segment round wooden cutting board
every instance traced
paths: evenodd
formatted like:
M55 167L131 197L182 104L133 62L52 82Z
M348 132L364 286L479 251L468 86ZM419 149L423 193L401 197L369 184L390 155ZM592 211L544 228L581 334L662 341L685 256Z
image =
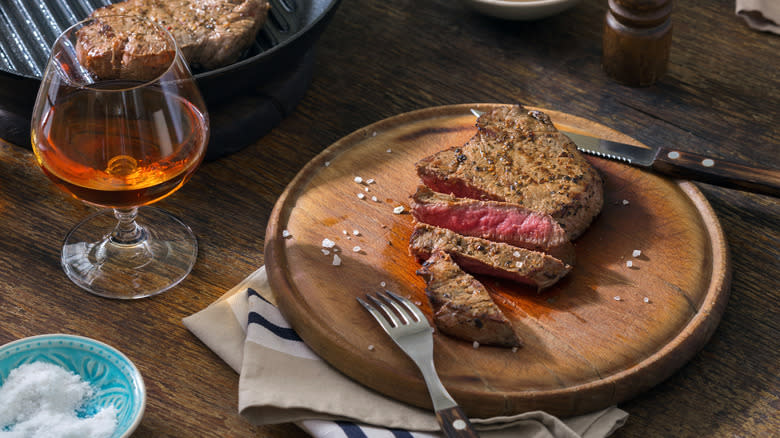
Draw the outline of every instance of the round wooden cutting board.
M435 363L444 385L471 417L490 417L540 409L563 417L593 411L628 399L667 378L702 348L715 329L726 306L730 276L727 243L714 212L699 190L691 183L668 180L623 164L592 158L605 179L605 206L590 228L576 242L576 263L568 276L543 293L522 285L479 276L522 338L525 346L517 350L473 345L435 332ZM308 345L331 365L353 379L388 396L423 408L432 406L420 373L355 299L384 288L411 298L431 317L422 279L414 273L420 266L406 248L414 224L409 211L410 196L419 183L413 163L432 153L464 143L477 131L471 109L488 110L493 103L438 107L402 114L365 127L336 142L304 167L278 200L270 218L266 236L265 261L270 283L281 311ZM584 119L554 111L544 110L560 128L638 145L634 139ZM325 238L335 241L341 265L334 265L334 252L322 251ZM641 257L632 257L632 251L641 250ZM403 205L403 214L393 211Z

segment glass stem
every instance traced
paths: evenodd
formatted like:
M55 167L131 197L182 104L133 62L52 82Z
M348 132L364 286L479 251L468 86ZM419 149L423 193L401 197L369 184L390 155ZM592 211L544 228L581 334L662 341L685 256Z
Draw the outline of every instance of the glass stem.
M114 209L114 216L118 219L118 223L111 234L111 241L118 244L127 245L133 245L146 240L146 232L144 228L138 225L135 221L138 209L135 206L131 208L118 208Z

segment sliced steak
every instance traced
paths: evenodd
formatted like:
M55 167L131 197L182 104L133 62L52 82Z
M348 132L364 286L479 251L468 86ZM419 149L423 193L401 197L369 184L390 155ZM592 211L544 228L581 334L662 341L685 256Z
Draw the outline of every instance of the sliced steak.
M572 267L547 254L498 242L489 241L481 238L462 235L446 229L426 224L417 224L410 239L409 251L421 261L427 260L436 249L447 252L463 270L475 274L484 274L499 277L534 286L541 289L551 286L570 271Z
M207 69L212 69L233 63L252 43L267 17L269 8L268 0L129 0L96 9L90 17L102 17L100 21L79 30L78 50L80 61L101 79L115 79L119 78L136 79L127 72L140 72L140 66L148 64L150 69L154 68L157 58L164 56L155 45L136 44L146 29L142 23L133 27L119 26L108 33L105 28L117 22L111 15L130 15L148 18L170 31L190 66ZM141 78L150 77L147 72Z
M538 111L528 111L519 105L497 107L479 117L477 121L478 132L464 145L451 148L420 160L416 165L417 172L424 184L436 191L474 199L500 201L521 205L535 211L550 215L564 228L569 239L574 239L584 231L600 211L603 203L603 186L601 177L577 150L573 142L555 128L547 115Z
M511 324L491 298L485 287L473 277L459 268L448 254L437 249L416 273L423 277L426 283L426 294L432 306L434 323L439 331L457 338L482 344L509 347L518 347L522 344Z
M425 186L420 186L412 197L412 215L417 221L445 228L460 234L501 242L520 247L549 253L571 265L574 259L573 245L569 241L565 231L551 216L530 210L522 206L498 201L485 201L468 198L461 198L436 192Z

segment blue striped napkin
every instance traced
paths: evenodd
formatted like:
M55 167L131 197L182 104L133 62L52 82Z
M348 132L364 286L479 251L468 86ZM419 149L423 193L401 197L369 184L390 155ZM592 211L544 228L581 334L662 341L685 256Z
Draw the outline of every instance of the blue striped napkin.
M185 326L239 373L238 409L241 415L254 424L294 423L315 438L357 437L376 438L440 438L439 427L432 412L404 404L375 392L346 377L331 367L307 347L285 320L274 304L264 268L262 267L205 309L184 319ZM528 437L539 438L599 438L608 436L624 423L628 414L615 406L594 413L562 420L540 411L530 412L515 416L485 419L473 418L472 422L483 438Z

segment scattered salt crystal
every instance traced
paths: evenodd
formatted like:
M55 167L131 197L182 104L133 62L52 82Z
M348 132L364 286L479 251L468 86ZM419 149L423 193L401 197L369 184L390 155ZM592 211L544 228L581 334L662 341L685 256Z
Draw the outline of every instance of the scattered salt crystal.
M333 258L332 265L335 266L339 266L341 263L341 258L336 254L335 253Z
M521 261L517 261L515 264L516 267L518 268L522 268L523 266L523 262Z
M375 349L374 345L372 344L368 346L368 350L370 351L374 351Z
M621 301L621 297L619 296L615 296L614 299L616 301Z
M623 199L625 200L622 200L622 204L625 205L629 205L629 201L627 199Z
M322 249L321 252L322 250L323 255L328 255L330 254L330 250L326 249Z
M355 236L359 236L360 234L359 230L356 229L352 231L352 234Z
M358 199L362 199L361 200L365 198L365 194L363 193L358 193L357 195Z
M626 262L626 266L630 268L633 267L633 262L630 260Z
M21 365L11 371L0 389L0 436L52 436L108 437L113 435L117 425L117 408L112 405L101 408L92 417L81 417L77 414L95 393L92 387L79 376L57 365L44 362L34 362Z
M372 178L369 179L364 182L367 184L372 184L376 181Z
M282 236L283 238L287 238L291 237L291 233L287 230L286 229L282 231Z
M518 251L514 251L513 256L516 257L520 257L521 255L522 254Z
M389 147L386 151L388 153L392 153L392 151Z
M327 238L324 238L322 242L322 247L327 248L332 248L335 246L335 242Z
M649 303L650 301L651 300L647 297L644 297L643 300L645 303Z
M376 196L372 196L371 199L374 202L378 202L378 198Z
M394 208L393 211L394 214L400 214L404 212L404 207L402 206L398 206Z
M374 137L378 134L376 133L378 132L374 131L373 130L372 137Z
M387 282L384 281L380 282L380 286L384 288L385 286L386 288L386 283Z
M364 187L364 191L367 192L369 192L370 191L368 187Z
M423 304L418 300L413 302L418 306L420 306Z
M329 167L330 165L330 161L326 161L324 164L325 167Z
M354 182L360 184L363 182L362 178L360 176L356 176L354 179Z
M632 256L636 258L641 256L641 250L633 250L632 255Z
M342 230L342 232L344 235L348 235L348 231L346 230Z
M361 251L361 247L359 246L354 246L352 250L354 252L359 252Z
M473 347L474 349L478 349L480 345L478 341L474 341L473 343Z
M519 350L518 347L514 346L516 347L512 347L512 352L515 353Z
M351 240L351 236L347 236L346 238L347 240Z

